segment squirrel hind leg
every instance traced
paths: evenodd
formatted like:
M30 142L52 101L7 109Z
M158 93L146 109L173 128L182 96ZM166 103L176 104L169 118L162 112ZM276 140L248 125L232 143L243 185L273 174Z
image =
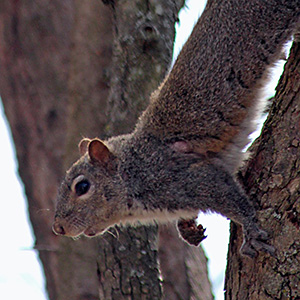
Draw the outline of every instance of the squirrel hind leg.
M250 230L244 230L244 241L241 247L240 251L242 255L251 256L249 257L253 258L257 256L259 251L263 251L270 254L272 256L276 255L275 254L275 248L271 245L266 242L270 239L270 237L267 232L258 228L257 226L252 226Z

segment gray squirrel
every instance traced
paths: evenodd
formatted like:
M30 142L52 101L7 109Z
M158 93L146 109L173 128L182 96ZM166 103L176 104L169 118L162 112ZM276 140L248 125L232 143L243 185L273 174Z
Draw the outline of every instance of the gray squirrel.
M217 212L242 225L244 237L241 253L254 258L261 249L274 255L274 248L268 244L268 234L259 227L254 206L234 178L235 174L243 159L243 150L249 141L249 134L253 131L255 124L254 120L261 108L261 90L266 80L268 70L280 57L284 45L291 38L299 23L300 15L300 0L254 0L250 1L232 0L209 0L191 35L179 55L171 71L157 90L152 94L149 105L138 121L134 131L130 134L113 137L105 141L98 139L84 139L79 143L80 158L67 172L59 190L53 229L54 233L71 237L82 235L92 237L103 233L112 225L140 222L145 223L155 220L159 222L193 220L200 211L208 211Z

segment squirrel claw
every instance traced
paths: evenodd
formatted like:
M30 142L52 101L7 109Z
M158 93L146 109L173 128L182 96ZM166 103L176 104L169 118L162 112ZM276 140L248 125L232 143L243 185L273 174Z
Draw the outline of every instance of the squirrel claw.
M202 240L204 240L207 236L204 235L206 229L201 225L202 224L197 225L195 219L185 220L186 219L182 219L178 221L177 226L180 235L184 241L191 245L198 246Z
M275 248L272 246L265 243L261 241L255 240L250 240L252 241L248 241L243 244L240 250L241 254L254 258L258 256L258 251L263 251L269 254L274 257L275 255Z
M266 243L266 241L270 240L270 237L267 232L264 231L260 229L255 226L255 227L250 230L247 231L249 232L244 233L244 242L240 250L241 254L246 255L252 258L253 258L257 257L259 251L263 251L270 254L271 256L275 256L275 247Z

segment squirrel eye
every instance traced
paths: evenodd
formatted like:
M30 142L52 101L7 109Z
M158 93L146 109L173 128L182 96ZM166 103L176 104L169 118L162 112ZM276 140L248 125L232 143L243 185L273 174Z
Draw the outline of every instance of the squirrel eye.
M87 193L90 187L90 183L86 180L83 180L79 182L75 185L75 191L77 196L79 196L83 195Z

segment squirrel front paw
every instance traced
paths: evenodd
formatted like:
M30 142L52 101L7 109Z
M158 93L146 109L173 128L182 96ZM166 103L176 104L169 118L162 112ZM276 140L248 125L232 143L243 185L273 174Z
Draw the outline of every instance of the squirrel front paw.
M240 250L241 254L254 258L257 256L259 251L263 251L268 253L273 256L274 256L275 252L275 248L271 245L270 246L267 242L270 238L267 232L266 232L255 225L253 225L248 228L244 228L244 240Z
M181 238L189 244L197 247L199 245L202 240L203 240L208 236L204 236L205 230L201 224L197 225L195 219L190 219L188 220L184 219L180 219L177 223L177 228L180 234Z

